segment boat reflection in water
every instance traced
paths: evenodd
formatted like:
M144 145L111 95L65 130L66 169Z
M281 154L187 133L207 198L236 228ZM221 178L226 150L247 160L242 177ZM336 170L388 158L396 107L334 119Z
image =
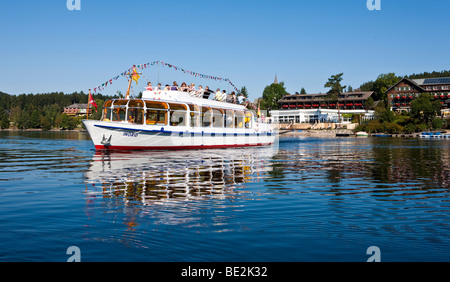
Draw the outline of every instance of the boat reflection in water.
M271 167L267 163L276 152L272 146L262 148L222 149L217 150L140 152L97 152L93 157L90 168L85 174L87 186L87 196L100 195L104 197L123 198L126 205L140 203L147 205L162 203L169 201L183 201L232 197L237 193L233 190L241 184L257 178Z

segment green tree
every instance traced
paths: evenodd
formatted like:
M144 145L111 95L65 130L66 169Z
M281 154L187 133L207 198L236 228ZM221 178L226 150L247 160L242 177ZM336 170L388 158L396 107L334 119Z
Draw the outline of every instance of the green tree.
M74 130L77 125L77 121L76 119L71 117L64 113L60 115L61 123L60 125L63 130Z
M30 116L30 120L29 124L30 128L40 128L41 118L41 117L38 111L36 110L34 110Z
M330 88L330 89L324 99L328 102L332 102L336 103L336 106L338 110L338 119L339 124L340 122L341 115L340 114L339 97L340 95L346 87L347 86L342 86L341 84L343 73L333 75L329 78L327 83L325 83L324 87L326 88Z
M301 94L307 94L306 90L302 87L300 93Z
M374 91L375 99L376 100L385 100L387 99L386 92L389 88L395 84L400 80L401 80L401 77L396 76L395 73L390 73L386 74L382 74L378 76L372 87L371 91Z
M342 86L341 84L343 73L338 74L334 75L333 75L329 78L327 83L323 86L326 88L330 88L330 89L327 93L330 95L340 95L346 87L347 86Z
M51 129L52 127L52 121L50 116L48 115L44 116L41 117L40 125L42 129L42 130L46 131Z
M262 97L261 109L268 110L278 110L279 108L278 100L282 99L285 95L289 95L289 94L286 90L284 84L284 82L281 82L277 84L274 83L265 87Z
M433 99L431 95L425 92L420 94L419 97L411 102L411 115L416 121L416 125L421 123L425 124L429 126L429 128L433 126L432 122L435 117L440 113L441 105L439 101Z
M374 81L371 81L367 82L363 84L359 87L361 91L373 91L374 83Z
M383 123L384 122L392 123L395 119L395 116L393 112L391 110L381 106L382 107L377 107L375 110L375 115L376 119Z
M10 127L10 123L8 113L2 108L0 108L0 128L2 129L6 129Z
M248 98L248 91L245 86L243 86L240 91L240 92L244 97Z
M370 110L373 109L375 103L372 97L369 97L365 103L364 102L364 107L366 110Z
M30 119L30 115L29 113L25 108L21 113L19 118L17 122L17 127L20 129L26 129L31 128Z

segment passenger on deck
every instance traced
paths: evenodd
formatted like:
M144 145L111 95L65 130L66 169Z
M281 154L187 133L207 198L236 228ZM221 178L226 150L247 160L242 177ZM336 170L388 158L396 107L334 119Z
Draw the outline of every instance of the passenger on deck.
M170 90L174 91L178 91L179 90L178 85L176 81L174 81L172 86L171 86Z
M180 87L179 90L184 92L188 92L189 88L186 84L187 83L183 82Z
M234 91L230 94L232 95L228 98L228 102L231 103L236 104L236 99L237 99Z
M237 103L242 105L244 103L245 97L244 98L243 94L239 94L238 96Z
M193 83L191 83L188 89L189 95L195 97L196 97L198 93L197 92L195 86L195 84Z
M209 99L210 96L213 91L209 89L209 86L206 86L205 89L203 96L204 99Z
M169 91L170 90L170 86L167 84L166 84L163 90L164 91Z
M153 91L153 88L151 82L148 82L146 89L146 91Z
M222 101L222 93L219 88L217 88L214 99L218 101Z
M205 91L202 86L203 85L199 85L199 87L198 91L197 91L195 96L199 98L202 98L205 92Z
M228 96L225 90L223 90L222 97L221 101L222 101L226 102L228 97Z
M157 83L159 84L154 88L154 91L161 91L162 89L161 83Z

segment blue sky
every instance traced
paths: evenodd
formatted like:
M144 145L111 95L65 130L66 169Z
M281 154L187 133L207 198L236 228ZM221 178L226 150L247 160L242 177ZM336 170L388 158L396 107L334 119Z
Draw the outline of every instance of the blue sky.
M260 97L265 86L273 82L275 74L284 82L288 91L294 93L304 87L308 93L326 92L323 86L331 75L344 72L344 85L351 85L355 88L367 81L376 79L379 74L391 72L401 75L430 71L450 70L450 22L447 15L450 8L450 0L381 0L381 11L368 11L365 0L304 0L288 1L246 0L208 1L200 0L182 1L178 0L148 1L81 0L81 11L68 11L65 0L18 1L0 1L0 91L12 94L86 91L114 77L135 64L142 64L158 60L201 73L228 78L238 87L247 86L252 99ZM198 79L167 68L159 68L160 82L183 81L231 90L226 83ZM157 82L158 70L154 68L143 72L145 77L133 90L140 91L146 80ZM105 89L104 94L112 95L118 90L125 91L127 83L123 77Z

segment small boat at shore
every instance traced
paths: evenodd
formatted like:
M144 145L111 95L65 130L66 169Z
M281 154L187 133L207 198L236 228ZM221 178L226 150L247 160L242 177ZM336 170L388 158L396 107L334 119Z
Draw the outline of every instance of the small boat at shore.
M444 134L440 132L423 132L418 136L421 138L450 138L450 134Z
M186 92L176 91L144 91L141 99L128 99L128 91L126 98L109 100L105 102L101 120L82 120L97 150L165 150L204 149L238 147L270 146L275 142L276 133L271 124L260 122L256 119L255 114L247 109L242 105L206 99L199 97L193 96Z
M368 137L369 135L368 133L363 131L360 131L355 133L356 137Z

